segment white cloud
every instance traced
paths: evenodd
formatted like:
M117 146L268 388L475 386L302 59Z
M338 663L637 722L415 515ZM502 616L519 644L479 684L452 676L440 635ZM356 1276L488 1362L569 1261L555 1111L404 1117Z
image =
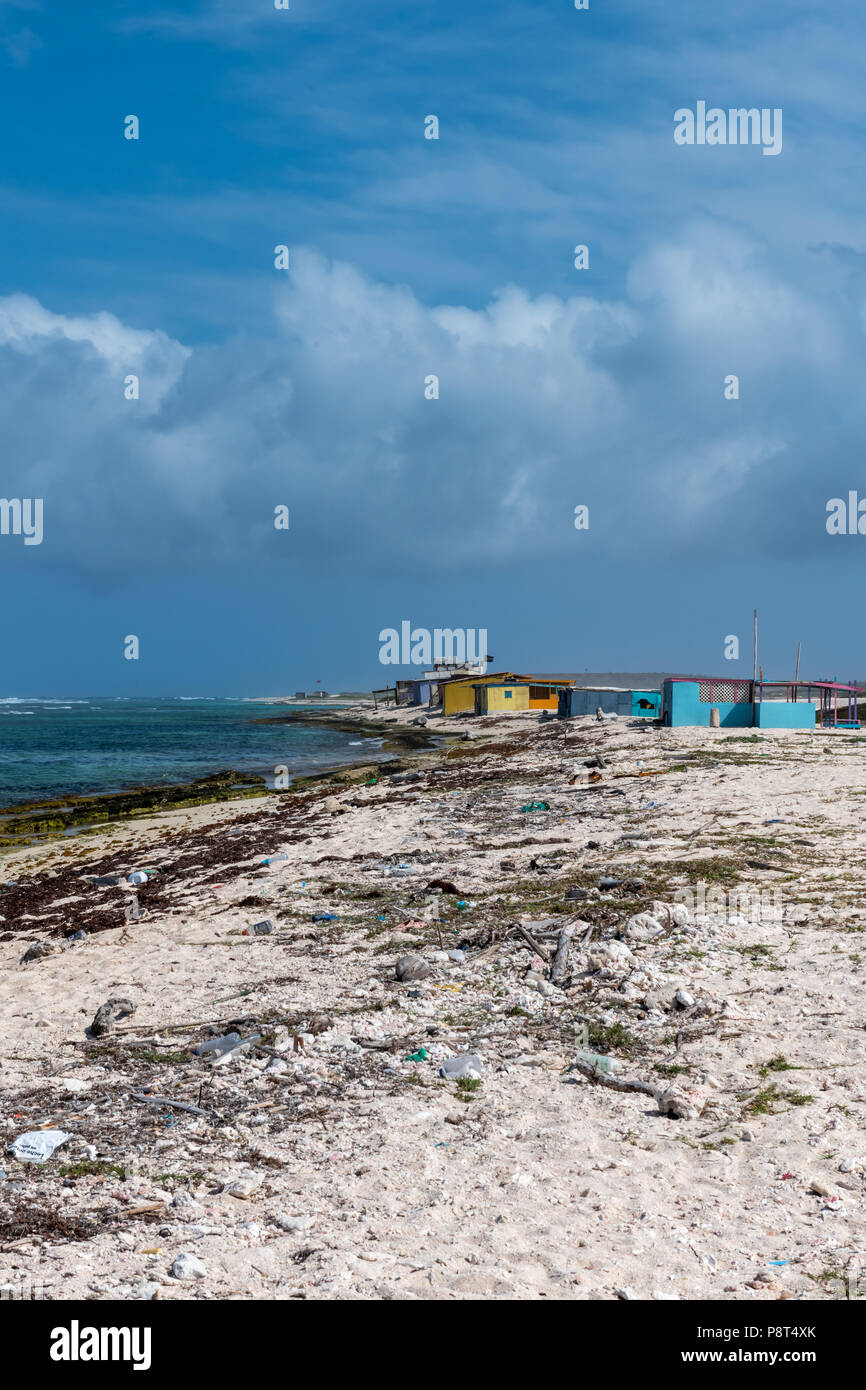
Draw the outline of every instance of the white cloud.
M587 555L630 564L650 558L731 553L732 544L762 550L761 507L772 507L774 546L805 505L800 484L816 475L813 436L862 375L863 339L775 275L758 249L724 230L698 223L673 244L649 248L629 275L631 302L531 294L511 284L482 309L424 306L408 289L374 282L354 268L299 251L293 274L274 289L271 319L252 335L192 350L161 332L131 328L109 314L66 317L21 294L0 301L0 424L6 443L2 494L45 497L44 560L63 562L74 572L120 576L128 570L265 569L291 555L310 565L390 574L574 559L573 507L589 504L592 524L581 540ZM272 509L283 502L292 509L292 531L275 533ZM128 371L141 375L141 401L124 401L122 383ZM723 400L725 373L741 374L741 401ZM424 379L439 376L440 399L425 400ZM833 446L850 467L850 443L842 434ZM859 425L848 402L845 429L857 436Z

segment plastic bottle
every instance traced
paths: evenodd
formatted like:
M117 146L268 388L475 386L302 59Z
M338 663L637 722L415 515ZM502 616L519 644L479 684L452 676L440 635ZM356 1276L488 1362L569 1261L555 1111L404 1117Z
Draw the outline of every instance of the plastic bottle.
M276 929L274 923L269 920L264 920L253 925L244 932L244 934L263 935L273 933Z
M615 1073L623 1070L623 1063L616 1059L586 1051L580 1051L578 1055L578 1060L584 1063L595 1067L599 1072Z
M193 1049L195 1055L210 1053L220 1054L229 1051L241 1041L240 1034L233 1032L229 1034L208 1040Z

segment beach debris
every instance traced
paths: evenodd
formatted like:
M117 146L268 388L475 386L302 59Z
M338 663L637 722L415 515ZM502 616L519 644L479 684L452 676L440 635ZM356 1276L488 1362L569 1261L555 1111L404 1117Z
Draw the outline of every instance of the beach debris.
M53 1155L54 1151L71 1137L69 1133L61 1130L47 1129L48 1130L29 1131L22 1134L9 1146L9 1150L16 1159L22 1162L43 1163Z
M192 1254L184 1252L177 1256L170 1267L170 1273L173 1278L180 1280L198 1280L206 1277L207 1270L202 1261Z
M420 1047L417 1051L408 1055L405 1059L407 1061L416 1061L420 1062L426 1060L429 1055L424 1047Z
M55 944L47 942L37 942L29 947L21 958L19 964L28 964L51 955L56 954L58 948Z
M107 875L97 876L90 875L86 876L86 880L96 886L115 886L122 882L122 875L118 874L111 874Z
M136 1092L131 1092L130 1096L134 1100L141 1103L164 1106L190 1113L207 1116L209 1112L191 1103L178 1101L168 1097Z
M460 898L460 890L450 881L442 879L433 879L427 884L424 893L441 892Z
M339 920L339 916L333 913L325 912L312 915L312 919L313 923L330 922Z
M246 1053L250 1048L261 1040L261 1034L256 1033L242 1039L231 1047L208 1054L209 1059L214 1067L225 1065Z
M89 939L89 934L86 930L80 929L67 936L66 939L69 942L80 942Z
M565 896L567 901L586 900L590 895L590 891L582 887L576 886L569 889Z
M417 954L409 954L398 959L395 966L395 976L402 984L426 978L432 973L432 967L425 958Z
M101 1037L109 1035L114 1032L118 1022L132 1015L136 1010L136 1005L127 998L119 997L110 999L97 1010L90 1028L91 1034L95 1037Z
M194 1048L193 1052L195 1056L229 1051L241 1041L241 1035L235 1031L222 1036L209 1039Z
M158 872L154 869L142 869L140 870L135 870L127 876L127 883L134 886L139 886L147 883L150 877L154 876Z
M483 1064L479 1054L463 1054L444 1059L440 1066L438 1074L442 1077L455 1080L464 1078L473 1079L480 1079L483 1074Z
M532 801L521 807L521 814L542 811L548 811L550 808L548 803L544 801Z
M260 861L262 865L269 866L270 864L287 861L289 857L287 853L278 853Z
M603 891L608 891L622 886L622 880L606 876L600 878L598 884L598 888Z
M550 982L555 985L564 976L568 966L568 959L572 939L577 929L577 923L571 923L564 927L560 933L556 949L550 969Z
M249 928L244 930L243 935L266 935L275 932L277 929L274 923L267 919L254 924Z
M605 1073L618 1073L624 1071L624 1063L618 1059L588 1051L580 1051L578 1055L578 1060L593 1068Z
M519 934L526 942L536 955L540 957L542 961L548 962L550 957L547 948L539 943L522 923L516 923L516 929Z

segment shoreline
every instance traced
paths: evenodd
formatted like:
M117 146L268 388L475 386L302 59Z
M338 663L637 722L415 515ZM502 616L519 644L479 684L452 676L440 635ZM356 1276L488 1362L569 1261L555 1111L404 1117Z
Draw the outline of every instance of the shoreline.
M68 840L79 839L116 824L196 807L244 801L296 792L343 773L359 777L371 767L400 761L401 750L434 749L437 735L406 726L384 732L378 719L347 715L348 706L330 709L301 710L281 715L251 719L256 724L301 724L313 727L323 724L338 731L355 733L362 738L383 740L375 757L335 763L293 777L288 788L278 790L268 787L262 774L226 769L184 782L163 785L147 784L135 787L25 802L0 807L0 861L12 850L28 848L59 838ZM273 700L274 705L288 702Z

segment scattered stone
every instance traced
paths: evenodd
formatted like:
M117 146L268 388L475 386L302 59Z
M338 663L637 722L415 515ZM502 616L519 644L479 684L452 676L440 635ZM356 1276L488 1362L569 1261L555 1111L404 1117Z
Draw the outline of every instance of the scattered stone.
M280 1213L273 1217L274 1224L282 1230L289 1233L297 1233L311 1228L314 1224L315 1218L310 1216L294 1216Z
M182 1253L175 1258L170 1268L171 1276L179 1280L199 1280L205 1278L207 1273L205 1265L194 1255L187 1253Z
M94 1037L102 1037L114 1033L118 1022L132 1015L136 1010L136 1005L126 998L111 998L99 1008L92 1022L90 1031Z
M402 983L407 983L427 978L432 972L431 966L425 958L416 954L410 954L399 959L396 964L395 969L396 978Z
M37 942L29 947L21 958L19 964L23 965L56 954L58 948L55 944L48 942Z
M699 1118L706 1104L706 1096L697 1088L674 1084L657 1094L657 1102L660 1113L676 1118L691 1120Z

